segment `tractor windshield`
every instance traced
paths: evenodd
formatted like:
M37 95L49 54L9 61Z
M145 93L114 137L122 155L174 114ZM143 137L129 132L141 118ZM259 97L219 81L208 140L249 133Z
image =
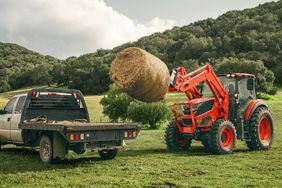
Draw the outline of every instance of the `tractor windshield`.
M203 83L200 83L197 87L200 91L202 95L202 97L206 97L205 98L209 97L213 97L213 94L208 85L206 82L201 82Z
M234 95L236 91L236 79L232 77L220 76L218 77L225 90L227 91L229 95Z

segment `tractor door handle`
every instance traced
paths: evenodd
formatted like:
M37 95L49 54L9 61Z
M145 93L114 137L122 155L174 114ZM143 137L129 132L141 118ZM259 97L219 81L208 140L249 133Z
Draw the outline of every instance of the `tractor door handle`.
M11 120L11 118L9 116L7 119L7 122L10 122Z

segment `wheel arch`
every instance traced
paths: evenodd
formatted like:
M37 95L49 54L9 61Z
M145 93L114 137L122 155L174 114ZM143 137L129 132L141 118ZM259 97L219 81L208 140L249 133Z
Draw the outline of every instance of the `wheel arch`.
M33 147L39 146L39 144L40 140L43 135L52 136L53 136L53 132L51 131L34 130L23 130L22 133L23 140L25 144L25 145Z
M269 109L268 105L267 104L264 100L260 99L254 99L256 100L252 100L248 105L248 107L245 113L244 120L245 122L249 122L249 121L256 109L260 107L264 107L268 109Z

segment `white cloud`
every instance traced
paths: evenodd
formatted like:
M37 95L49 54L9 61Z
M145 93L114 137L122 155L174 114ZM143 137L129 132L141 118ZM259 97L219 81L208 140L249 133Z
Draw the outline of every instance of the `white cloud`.
M114 10L105 4L104 0L27 0L23 1L17 0L0 0L0 42L8 42L17 43L33 50L58 57L63 58L73 55L78 55L94 51L99 48L111 48L126 42L136 40L142 36L172 28L177 23L173 20L163 20L157 17L147 23L139 23Z

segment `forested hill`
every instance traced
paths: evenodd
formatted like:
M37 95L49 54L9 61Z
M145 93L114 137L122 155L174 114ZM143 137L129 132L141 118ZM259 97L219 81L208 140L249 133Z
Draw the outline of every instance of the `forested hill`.
M77 88L88 93L100 93L107 90L110 82L108 76L109 66L115 55L119 51L127 47L134 46L143 48L161 59L171 68L179 66L185 66L189 71L207 63L212 64L218 72L249 72L257 75L259 90L270 93L274 92L272 85L275 75L277 83L282 84L282 50L282 32L281 28L282 16L282 3L279 1L261 5L255 8L247 9L240 11L230 11L215 19L208 19L196 22L186 26L173 28L162 33L156 33L150 36L144 37L135 42L122 45L110 50L98 50L95 52L77 57L71 57L61 62L54 58L41 56L37 54L42 66L46 66L47 72L52 78L51 82L56 82L67 85L72 88ZM22 82L18 82L8 76L6 76L8 85L12 88L19 87L24 80L21 75L25 78L25 72L31 71L37 67L36 63L25 61L30 66L20 66L16 68L19 71L22 67L24 69L19 76ZM34 84L38 79L24 81L25 85ZM13 61L5 60L13 66L18 58L17 52ZM8 75L1 68L1 75ZM0 50L0 62L3 59ZM0 83L0 88L3 88L3 83ZM55 65L55 70L51 67Z
M53 65L59 63L60 61L54 57L48 56L44 56L42 55L15 44L3 43L0 42L0 92L7 91L13 89L22 88L20 87L42 84L49 84L53 82L53 78L49 73L53 69Z

